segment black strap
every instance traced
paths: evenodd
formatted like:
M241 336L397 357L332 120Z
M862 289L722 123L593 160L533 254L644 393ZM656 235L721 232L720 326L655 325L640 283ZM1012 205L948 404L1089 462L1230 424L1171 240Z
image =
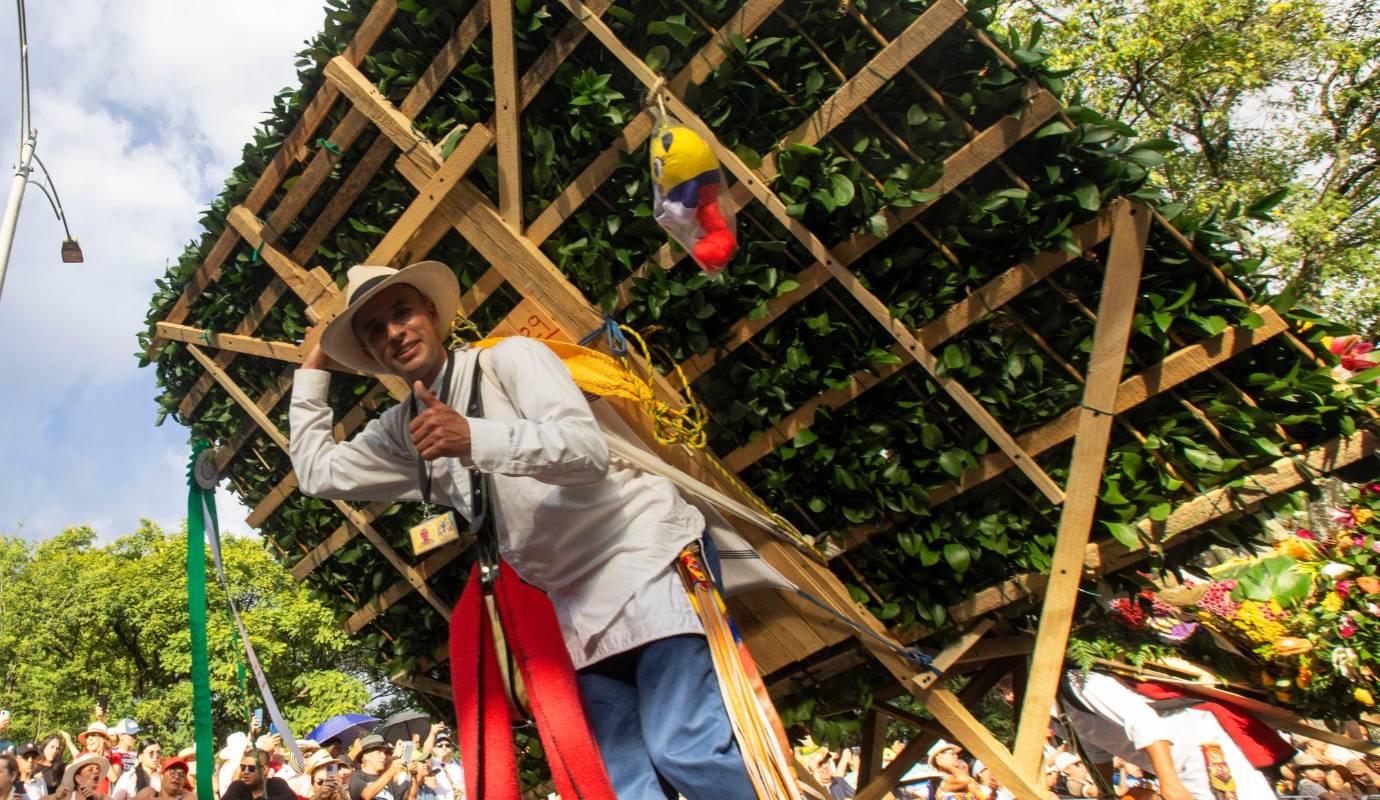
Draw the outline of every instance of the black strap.
M419 487L423 497L423 502L430 506L431 503L431 473L429 463L421 457L419 452L417 463ZM446 366L442 378L439 399L443 404L449 405L449 400L452 374L455 360L454 353L448 353ZM415 419L418 414L418 405L414 391L410 396L411 417Z
M498 542L494 517L491 511L491 499L494 495L492 476L471 468L469 472L471 495L470 531L476 536L477 554L480 566L486 568L486 580L492 581L492 572L499 562ZM481 388L483 372L481 359L476 355L466 416L470 418L483 418L484 414ZM430 465L418 454L418 479L424 503L431 504L431 480ZM442 381L440 400L448 406L455 354L449 353ZM413 418L419 413L415 395L410 398Z

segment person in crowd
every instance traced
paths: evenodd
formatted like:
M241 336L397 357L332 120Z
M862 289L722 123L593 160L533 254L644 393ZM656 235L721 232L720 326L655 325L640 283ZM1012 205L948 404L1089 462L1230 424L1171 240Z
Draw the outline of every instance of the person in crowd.
M317 753L321 751L320 745L312 739L299 739L296 744L304 760L304 769L300 772L290 766L293 774L289 777L283 776L300 799L308 797L313 793L311 779L305 767Z
M241 778L240 765L247 753L252 757L253 753L250 749L249 739L246 733L235 731L228 736L226 744L217 755L220 765L216 770L213 782L220 797Z
M422 501L423 493L462 514L470 513L470 470L492 477L499 549L522 578L550 595L575 670L586 714L615 791L627 797L666 794L666 784L691 800L749 800L756 797L720 693L711 689L718 685L703 628L674 566L681 551L705 534L707 518L666 479L612 461L596 412L561 361L546 345L517 335L489 348L447 352L445 339L459 307L460 288L452 270L440 262L423 262L400 269L361 265L349 269L342 311L329 321L294 376L290 412L290 455L303 495L337 499ZM349 441L335 441L328 397L331 361L369 373L399 375L413 388L415 400L387 410ZM483 417L465 415L476 370L482 367ZM608 425L623 425L609 409Z
M349 785L350 800L414 800L416 791L411 785L410 775L401 758L401 748L389 745L381 736L369 735L360 739L357 760L358 768L351 777Z
M1078 798L1098 798L1100 794L1098 787L1086 765L1076 754L1062 750L1054 758L1054 767L1059 774L1059 779L1055 784L1056 792L1063 796Z
M845 747L836 758L825 748L821 748L815 761L814 774L816 781L829 793L832 800L846 800L855 796L856 792L854 787L850 785L845 776L852 761L852 751Z
M968 763L961 758L962 751L959 746L941 739L932 746L927 753L927 760L930 767L943 775L936 788L935 800L983 800L985 795L982 787L970 773Z
M159 790L161 783L162 748L158 740L152 737L147 737L136 745L136 761L134 767L122 774L111 794L112 800L127 800L150 786L155 792Z
M64 771L60 786L54 794L48 796L45 800L109 800L108 794L100 789L100 783L110 766L108 757L102 754L86 753L74 760Z
M77 742L82 751L80 755L95 755L107 760L108 766L100 777L97 788L101 794L108 795L111 787L118 779L122 771L122 761L120 757L110 753L110 734L105 725L98 721L89 724L86 730L78 735Z
M111 754L120 756L122 774L131 771L136 766L138 751L136 738L141 729L134 720L126 718L121 720L109 731L113 736Z
M195 800L195 788L189 781L190 768L187 762L177 757L170 757L155 763L157 768L156 774L160 776L160 781L156 787L152 784L144 786L135 794L133 800ZM144 751L140 751L142 761Z
M311 800L349 800L346 781L343 779L345 762L330 755L328 750L318 749L306 760L304 774L309 782L309 792L305 795L299 795Z
M297 800L297 796L285 780L267 775L260 765L268 761L268 755L255 750L244 750L232 774L232 781L221 791L221 800Z
M1067 670L1061 692L1067 717L1092 765L1110 782L1116 755L1155 775L1162 800L1216 800L1213 783L1233 783L1237 800L1274 800L1274 792L1262 772L1254 767L1214 715L1208 711L1187 706L1161 711L1147 698L1110 674ZM1219 754L1218 763L1208 764L1209 753Z
M1000 784L993 771L980 760L975 760L971 768L971 772L973 776L984 791L984 800L1015 800L1014 795Z
M452 735L449 731L441 730L435 735L433 747L433 757L429 765L429 771L435 783L434 790L439 800L463 800L465 793L464 773Z
M17 783L19 776L19 768L16 756L10 753L0 754L0 800L10 800L18 794Z
M41 740L35 768L36 772L43 780L47 790L44 794L50 794L56 791L59 786L65 764L63 740L59 734L51 734Z
M38 745L33 742L27 742L19 745L15 751L19 772L18 778L15 785L16 795L25 800L40 800L49 793L45 780L39 772L37 764L40 752Z

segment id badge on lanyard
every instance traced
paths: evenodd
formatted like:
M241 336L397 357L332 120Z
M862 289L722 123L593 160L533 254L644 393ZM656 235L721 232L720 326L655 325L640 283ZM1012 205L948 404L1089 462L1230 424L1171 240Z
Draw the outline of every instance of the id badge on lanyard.
M420 555L460 539L460 531L454 511L448 510L434 514L436 508L431 501L431 477L430 466L419 455L418 462L419 487L423 496L425 518L422 522L409 528L411 542L414 555ZM443 374L439 399L448 406L455 358L453 352L447 356L447 364ZM414 397L412 401L414 417L416 413L416 402Z

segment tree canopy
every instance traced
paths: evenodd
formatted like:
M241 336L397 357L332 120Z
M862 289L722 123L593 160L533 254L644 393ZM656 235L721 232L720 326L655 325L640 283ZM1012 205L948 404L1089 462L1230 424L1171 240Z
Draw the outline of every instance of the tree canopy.
M1256 221L1255 245L1270 252L1261 271L1328 315L1373 335L1380 330L1380 112L1380 6L1366 0L1082 0L1066 3L1013 0L1005 6L1007 20L1020 32L1032 57L1044 49L1070 85L1068 97L1133 126L1144 136L1161 137L1178 145L1156 174L1176 198L1202 211L1217 208L1223 216Z
M73 527L38 545L12 537L0 537L0 707L11 711L14 721L5 738L26 738L64 729L75 733L87 725L97 695L109 695L109 721L129 717L163 737L165 747L190 745L193 739L190 639L186 601L186 534L169 534L146 520L136 532L103 547L90 527ZM325 605L318 601L254 540L228 537L223 542L227 578L271 687L291 728L300 735L333 714L360 710L371 699L366 683L377 680ZM216 737L246 726L246 707L239 685L224 591L212 576L208 580L210 660ZM251 697L258 695L249 677Z

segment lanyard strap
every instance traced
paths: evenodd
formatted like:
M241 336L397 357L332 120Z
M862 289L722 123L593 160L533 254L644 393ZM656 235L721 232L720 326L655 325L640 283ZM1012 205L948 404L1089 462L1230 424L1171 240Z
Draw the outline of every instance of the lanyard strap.
M418 453L417 466L419 487L425 504L431 505L431 473L430 466ZM451 385L451 379L455 360L454 353L448 353L446 366L443 375L439 398L443 404L449 405L449 400ZM414 419L418 414L418 405L414 391L410 396L411 415Z

